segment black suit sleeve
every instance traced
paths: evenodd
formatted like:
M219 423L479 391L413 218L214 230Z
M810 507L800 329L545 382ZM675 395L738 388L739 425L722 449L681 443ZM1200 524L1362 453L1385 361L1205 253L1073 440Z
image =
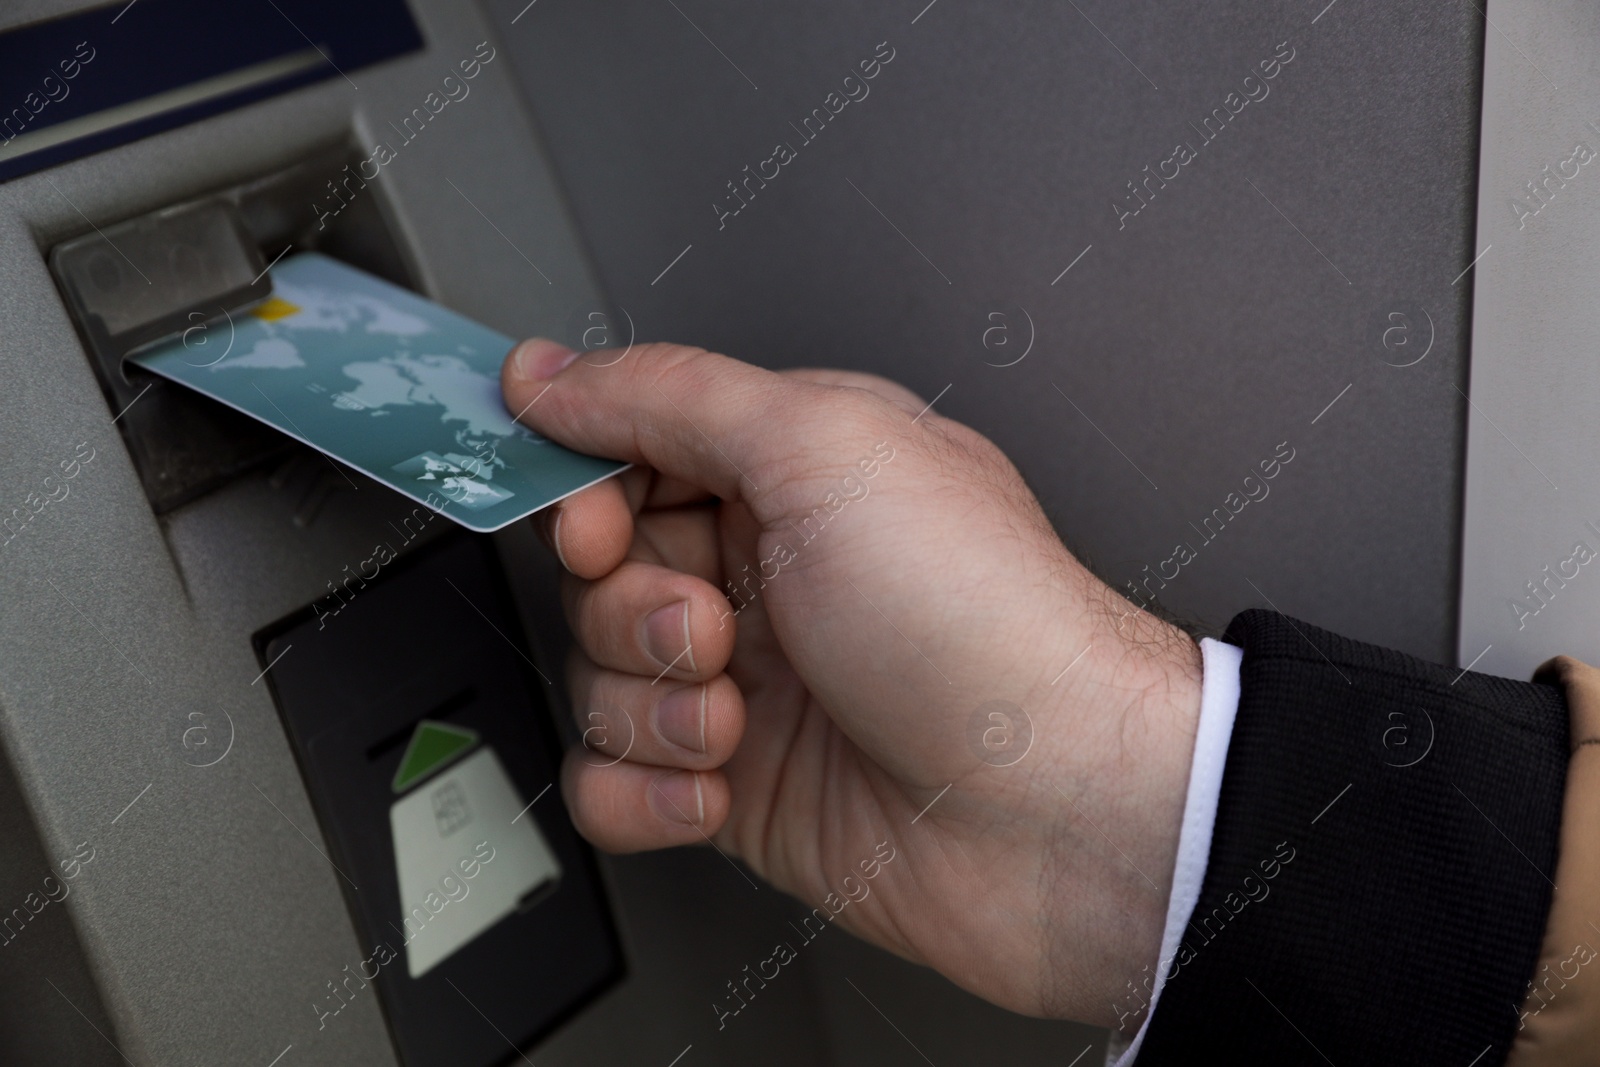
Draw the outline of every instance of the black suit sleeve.
M1566 705L1559 689L1444 668L1389 650L1352 641L1273 613L1251 610L1233 619L1225 639L1243 648L1240 702L1225 767L1207 873L1181 949L1165 966L1169 975L1137 1058L1138 1067L1206 1062L1335 1065L1388 1063L1488 1067L1505 1059L1518 1026L1518 1010L1537 960L1552 894L1568 754Z

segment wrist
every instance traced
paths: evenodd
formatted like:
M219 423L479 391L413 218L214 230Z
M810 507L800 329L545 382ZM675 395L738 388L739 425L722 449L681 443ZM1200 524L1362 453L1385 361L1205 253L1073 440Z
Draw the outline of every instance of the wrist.
M1201 704L1202 660L1197 642L1176 627L1137 609L1126 612L1120 596L1102 585L1087 600L1084 660L1071 671L1072 685L1055 698L1054 716L1074 741L1058 765L1063 785L1054 791L1062 809L1054 861L1056 876L1047 887L1045 906L1052 919L1046 973L1054 978L1050 1013L1115 1028L1139 1025L1129 1011L1129 989L1141 989L1157 968L1170 898Z

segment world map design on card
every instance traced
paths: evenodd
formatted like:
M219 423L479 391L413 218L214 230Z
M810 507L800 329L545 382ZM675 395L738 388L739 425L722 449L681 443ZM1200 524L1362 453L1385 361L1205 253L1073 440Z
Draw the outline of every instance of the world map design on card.
M478 532L491 532L626 468L626 464L575 453L519 424L507 410L499 384L499 369L514 340L401 288L322 255L309 252L286 258L272 269L273 297L253 310L210 323L129 357L135 364L198 391L266 423Z

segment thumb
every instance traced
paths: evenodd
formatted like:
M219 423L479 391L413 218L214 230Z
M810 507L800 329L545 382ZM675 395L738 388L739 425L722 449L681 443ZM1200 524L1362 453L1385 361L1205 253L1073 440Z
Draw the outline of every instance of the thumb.
M508 356L502 370L502 387L508 409L525 425L575 451L642 464L728 500L749 499L760 492L761 472L774 460L794 451L778 420L816 402L829 389L696 348L663 343L635 346L621 358L600 351L593 362L553 341L537 338L521 342Z

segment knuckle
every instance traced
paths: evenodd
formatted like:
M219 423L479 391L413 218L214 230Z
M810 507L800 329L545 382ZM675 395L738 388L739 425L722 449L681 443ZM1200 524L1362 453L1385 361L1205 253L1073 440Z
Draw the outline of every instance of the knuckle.
M713 354L702 348L666 342L651 342L639 347L632 372L647 385L661 388L669 384L677 385L702 373Z
M884 376L872 373L861 372L854 375L858 387L872 396L885 401L894 406L902 408L910 406L913 413L921 408L925 402L921 396L906 386Z
M892 432L904 426L906 412L904 406L896 401L877 392L860 389L851 390L851 404L847 407L852 417L859 426L873 432Z
M770 395L768 409L771 414L790 420L798 431L801 439L818 443L831 452L837 443L888 430L895 415L904 416L892 402L870 391L852 386L824 386L805 384L797 394L793 385L787 385L782 395Z

